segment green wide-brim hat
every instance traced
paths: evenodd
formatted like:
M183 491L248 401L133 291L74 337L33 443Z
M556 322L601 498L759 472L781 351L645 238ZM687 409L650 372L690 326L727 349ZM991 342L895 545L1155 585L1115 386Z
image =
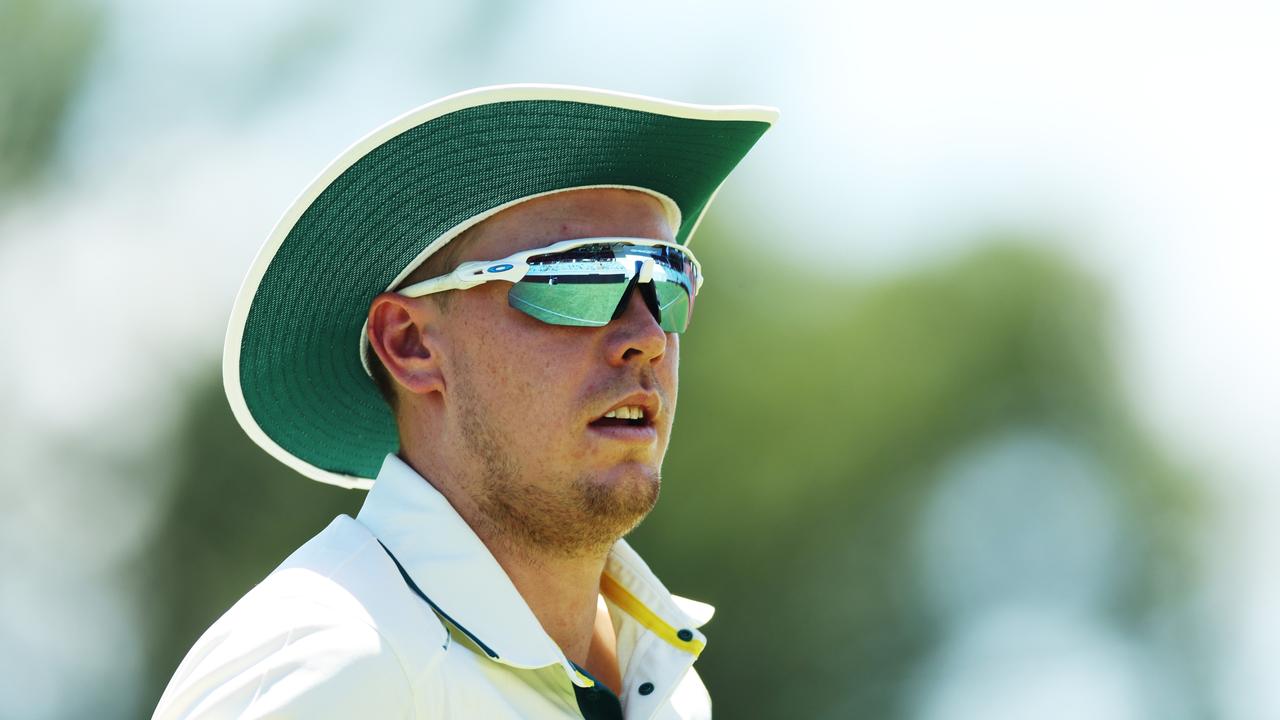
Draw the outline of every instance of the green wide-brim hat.
M548 85L506 85L461 92L413 110L365 136L334 160L286 211L254 261L235 300L224 347L223 374L225 390L237 420L251 438L273 456L312 479L351 488L370 488L386 454L399 450L394 416L369 375L364 349L364 325L372 298L400 284L429 255L466 229L501 210L534 197L577 188L618 187L644 191L661 200L676 229L676 242L687 243L724 179L777 118L777 111L767 107L694 105L593 89Z

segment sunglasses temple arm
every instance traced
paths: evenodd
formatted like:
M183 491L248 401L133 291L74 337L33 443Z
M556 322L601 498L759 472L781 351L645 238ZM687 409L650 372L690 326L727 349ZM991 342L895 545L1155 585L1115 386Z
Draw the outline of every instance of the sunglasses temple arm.
M401 289L398 293L407 297L421 297L427 295L450 290L465 289L493 280L501 279L518 280L518 276L510 279L511 271L493 274L484 274L484 268L491 263L477 262L469 262L461 265L448 275L441 276L416 283Z
M412 298L416 298L431 294L461 288L462 284L452 275L433 278L416 283L396 291L401 295Z

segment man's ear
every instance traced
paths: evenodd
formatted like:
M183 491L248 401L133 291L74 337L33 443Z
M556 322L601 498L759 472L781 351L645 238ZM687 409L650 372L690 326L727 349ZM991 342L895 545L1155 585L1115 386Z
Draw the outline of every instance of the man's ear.
M439 308L433 303L406 297L393 292L384 292L373 299L370 306L367 325L367 332L370 345L395 383L411 393L420 395L444 390L444 380L440 365L440 349L438 341Z

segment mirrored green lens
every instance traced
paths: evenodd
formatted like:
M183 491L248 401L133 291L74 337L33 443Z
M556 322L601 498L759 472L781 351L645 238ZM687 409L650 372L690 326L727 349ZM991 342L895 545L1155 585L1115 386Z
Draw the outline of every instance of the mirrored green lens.
M594 327L607 325L619 311L623 295L646 260L653 263L652 291L657 307L655 314L661 328L666 332L683 332L690 322L697 269L683 252L669 248L603 243L590 245L559 253L536 256L529 259L529 269L521 280L513 284L508 296L512 307L548 324Z
M610 321L628 282L626 276L622 274L600 278L576 276L567 278L528 276L512 286L508 296L510 306L548 324L594 327L606 325ZM582 280L597 280L586 283Z
M665 332L683 333L687 328L690 318L690 312L691 306L689 293L683 285L675 282L654 280L654 288L659 308L659 324Z

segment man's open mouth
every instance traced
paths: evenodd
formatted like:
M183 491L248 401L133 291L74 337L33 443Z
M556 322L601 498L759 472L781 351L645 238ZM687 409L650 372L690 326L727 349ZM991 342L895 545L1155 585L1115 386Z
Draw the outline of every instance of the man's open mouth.
M623 406L610 411L603 416L589 423L595 427L609 427L622 426L641 427L653 424L644 408L637 406Z

